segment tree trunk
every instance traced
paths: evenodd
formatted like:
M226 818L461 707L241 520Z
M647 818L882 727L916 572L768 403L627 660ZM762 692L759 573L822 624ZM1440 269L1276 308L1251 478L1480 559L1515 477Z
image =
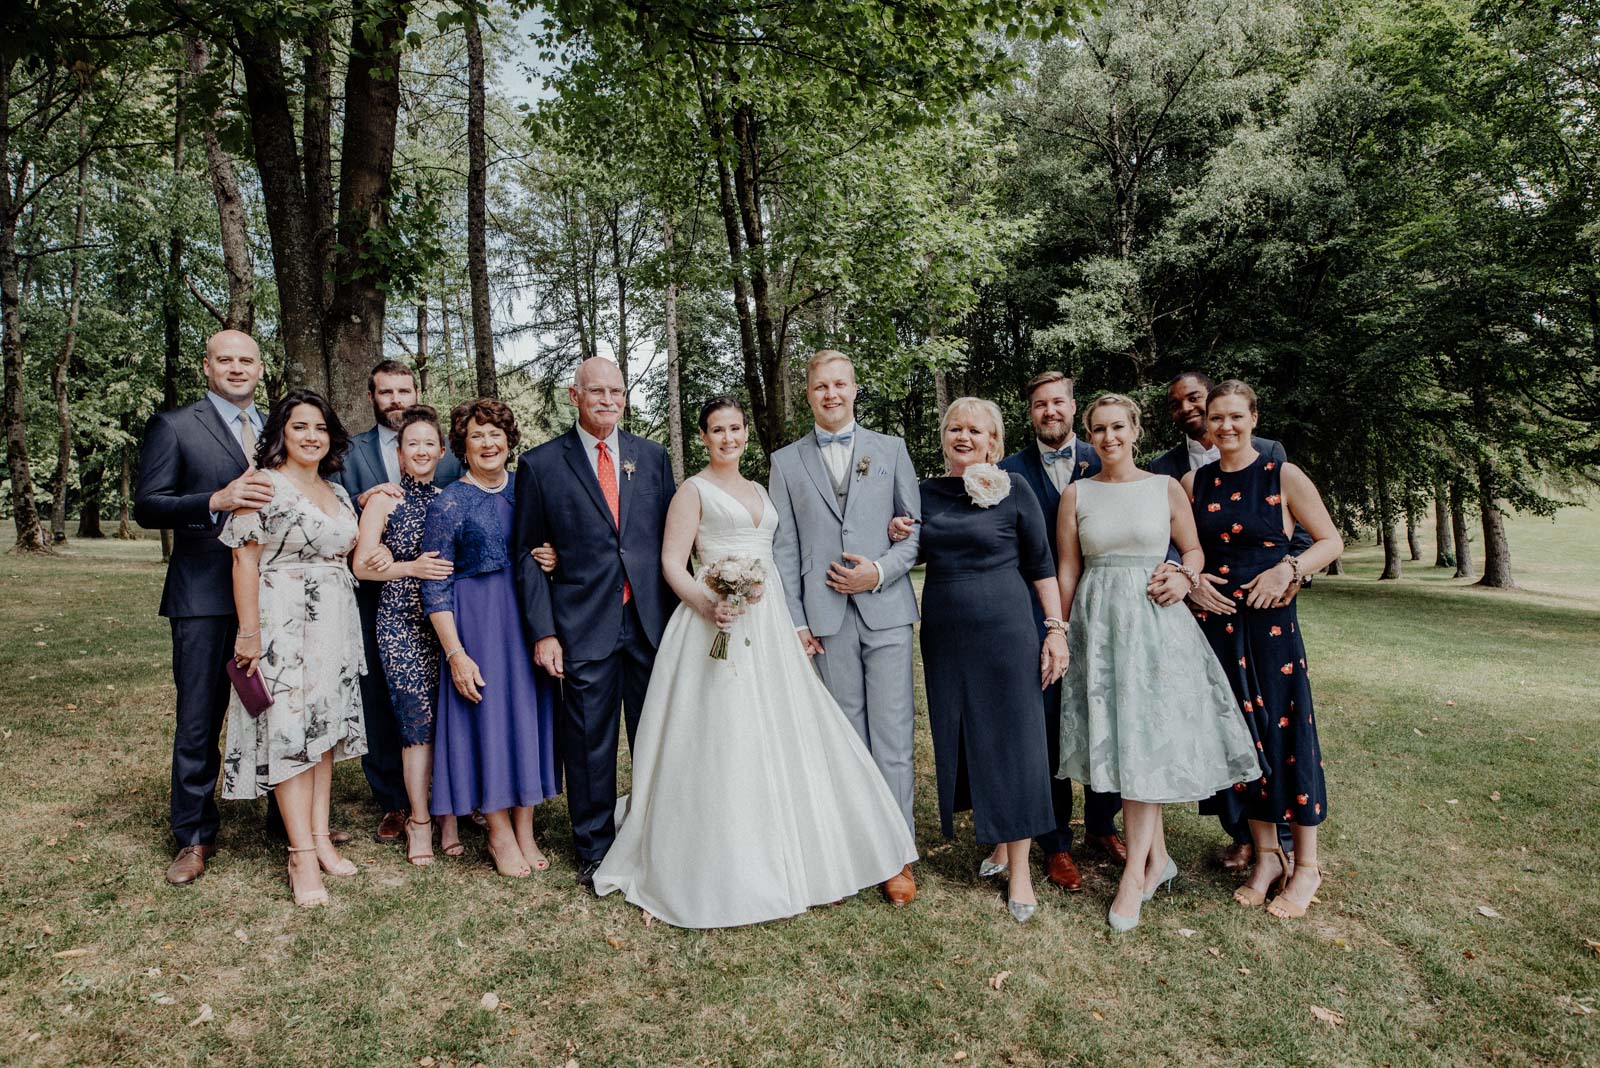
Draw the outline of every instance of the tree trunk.
M627 265L629 258L623 251L620 230L621 205L614 201L607 213L607 221L612 261L611 268L615 284L618 314L617 335L615 354L624 382L625 394L630 400L624 411L624 429L632 430L634 417L631 393L632 378L631 371L631 343L627 324L628 306Z
M120 451L119 504L119 520L116 538L120 540L134 540L137 536L132 523L130 512L132 493L133 461L134 444L128 435L130 420L125 412L119 419L124 435L124 443ZM163 563L170 559L171 531L164 528L161 532L162 557Z
M743 245L731 174L720 150L717 157L719 201L729 250L730 276L739 335L745 386L750 398L752 419L763 451L769 455L781 444L770 433L770 413L762 386L758 353L748 285L745 275ZM720 120L714 135L720 140Z
M324 327L328 353L329 399L350 431L364 430L372 424L371 407L366 398L366 383L371 367L382 358L386 294L383 288L386 272L368 244L370 236L387 228L400 93L400 53L410 6L408 0L366 0L355 7L345 89L334 290Z
M467 254L478 395L488 397L498 397L498 387L492 331L486 234L488 164L485 125L485 67L477 0L464 0L463 7L468 60L468 103L467 116L469 160L467 192Z
M1436 558L1434 566L1442 568L1452 566L1454 561L1453 534L1450 523L1450 513L1448 493L1443 479L1436 483L1434 491L1434 514L1436 542Z
M1330 576L1338 576L1346 573L1341 559L1337 558L1324 569L1324 573Z
M1421 559L1421 553L1417 531L1419 516L1412 502L1408 500L1406 509L1405 522L1408 552L1409 560L1414 562Z
M266 36L236 18L234 27L237 50L245 75L247 107L256 167L261 183L279 301L278 334L285 351L284 385L328 392L328 368L323 342L321 273L315 252L315 233L309 224L307 190L281 57L282 41L275 36Z
M1453 578L1474 578L1474 573L1471 544L1466 512L1466 493L1464 480L1457 475L1450 480L1450 498L1451 524L1454 543L1456 565Z
M79 437L75 445L76 458L80 475L78 539L101 539L105 537L101 522L100 510L103 505L105 466L103 454L96 455L85 444L83 438Z
M416 309L416 324L417 344L414 368L416 375L419 399L427 395L429 368L429 354L428 350L429 338L429 314L426 290L419 294Z
M254 270L244 203L232 159L222 147L215 131L219 119L225 115L221 108L202 118L200 125L206 154L208 174L218 212L223 263L228 282L228 306L221 320L221 327L250 333L253 329L253 302ZM186 51L190 76L200 77L209 63L209 45L200 38L192 36L186 39ZM179 102L178 138L181 145L183 122L181 114L183 103L180 95ZM181 147L174 155L181 159Z
M441 283L440 301L441 349L447 394L453 398L455 394L455 386L453 370L454 364L450 325L450 314L444 293L444 288Z
M1479 483L1479 500L1484 539L1484 566L1483 575L1476 585L1500 589L1517 589L1512 576L1510 552L1504 522L1497 498L1497 477L1491 460L1484 458L1478 463Z
M677 302L678 286L672 260L674 248L672 223L669 217L663 223L663 248L669 271L665 295L665 341L667 356L666 377L669 453L675 480L681 484L685 479L685 448L680 387L681 371L677 316Z
M68 391L68 373L72 363L81 311L82 248L73 248L69 285L69 301L64 340L52 367L51 384L58 422L57 457L52 486L51 536L53 545L66 544L67 499L72 457L73 427ZM86 151L79 162L76 184L76 203L72 245L82 246L85 226L89 156ZM85 135L85 124L80 110L80 143Z
M313 20L306 35L303 67L302 128L306 229L310 242L317 296L315 311L319 318L326 315L334 284L335 254L334 192L332 177L332 50L330 26L327 20Z
M936 415L941 421L945 412L949 405L951 400L948 376L943 370L933 370L933 377L935 389L936 409Z
M783 409L779 392L779 356L769 281L761 188L761 172L759 148L759 125L749 104L735 108L733 127L739 154L739 163L733 174L744 238L747 248L756 333L768 426L762 428L763 445L770 440L774 450L781 442L786 429L782 424Z
M11 504L16 533L16 551L48 553L33 487L26 435L25 387L23 375L24 353L20 311L21 293L16 241L20 209L14 202L13 189L22 189L27 182L26 163L22 174L12 176L9 138L11 92L16 52L7 47L0 63L0 347L3 351L3 412L7 450L7 470L11 484Z
M1379 580L1397 580L1401 578L1401 561L1396 533L1397 518L1388 477L1387 457L1383 449L1378 449L1375 456L1375 487L1377 506L1378 539L1384 551L1384 566Z

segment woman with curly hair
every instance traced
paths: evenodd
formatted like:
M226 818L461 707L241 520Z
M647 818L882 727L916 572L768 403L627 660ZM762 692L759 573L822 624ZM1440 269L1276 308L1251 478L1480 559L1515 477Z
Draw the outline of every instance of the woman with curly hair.
M315 392L296 388L274 405L257 444L254 462L273 481L273 498L258 511L233 513L219 536L233 551L233 590L239 621L234 658L251 675L259 675L272 704L257 716L248 715L237 692L230 699L223 793L228 799L250 799L274 791L289 839L288 876L296 905L311 907L328 902L322 873L351 877L359 869L337 852L330 839L329 818L333 762L362 755L367 748L358 680L367 671L348 557L357 542L358 518L344 489L328 478L339 469L350 440L331 406Z
M560 782L552 742L559 683L533 668L523 634L511 553L513 489L506 465L520 437L512 411L500 401L482 398L456 406L450 417L450 446L468 470L462 479L443 490L429 508L420 551L453 562L452 576L422 581L422 606L441 643L442 661L434 727L432 810L434 816L468 816L477 809L486 817L491 857L501 875L521 878L549 866L534 838L532 807L560 792Z

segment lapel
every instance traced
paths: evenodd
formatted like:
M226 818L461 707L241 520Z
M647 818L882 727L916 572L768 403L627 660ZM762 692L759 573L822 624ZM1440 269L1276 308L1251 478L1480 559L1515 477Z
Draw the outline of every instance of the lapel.
M802 464L814 485L836 517L842 522L844 517L839 508L836 494L832 481L822 460L814 431L809 431L797 443Z
M368 453L368 462L374 466L374 479L371 485L377 485L388 481L387 467L383 459L380 433L375 425L363 434L366 439L364 446Z
M857 423L853 437L851 454L845 473L846 498L844 512L847 516L853 502L859 495L853 492L858 486L851 486L852 481L857 481L855 472L863 454L864 447L872 444L866 440L869 433Z
M249 465L249 460L245 456L242 448L230 429L224 422L209 398L204 398L192 408L200 421L235 462L241 474Z
M632 435L619 429L617 441L616 475L618 480L619 500L618 531L620 535L625 528L630 514L630 504L632 493L631 485L632 479L624 468L631 462L636 465L637 442Z
M568 431L565 440L565 450L567 463L580 483L587 491L589 496L608 525L615 526L610 510L600 489L596 475L589 463L586 452L575 428Z
M1060 501L1060 495L1046 470L1036 442L1032 442L1023 452L1022 459L1028 477L1040 501L1041 506L1046 516L1053 517Z

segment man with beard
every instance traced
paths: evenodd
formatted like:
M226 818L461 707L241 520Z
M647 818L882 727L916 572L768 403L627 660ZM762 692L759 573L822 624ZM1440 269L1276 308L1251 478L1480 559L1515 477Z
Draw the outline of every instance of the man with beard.
M362 758L363 770L383 815L374 836L379 843L392 844L402 840L408 804L402 771L400 734L376 644L376 613L383 582L360 582L356 591L369 670L360 681L369 751ZM384 360L371 369L368 393L376 425L354 437L342 471L334 476L349 494L359 512L375 493L385 493L402 498L397 431L406 410L418 404L418 391L412 368L398 360ZM447 451L436 468L433 483L442 487L460 479L462 472L457 459Z
M1057 370L1035 374L1023 390L1036 440L1000 462L999 467L1025 477L1037 498L1046 518L1052 558L1059 567L1056 516L1063 491L1073 482L1098 474L1102 464L1091 445L1076 438L1073 426L1076 410L1072 380ZM1049 880L1066 891L1081 891L1083 881L1070 853L1072 838L1073 787L1070 780L1052 777L1052 794L1057 827L1053 833L1039 838ZM1119 794L1094 792L1085 783L1085 837L1120 862L1126 861L1126 848L1113 821L1122 804ZM1058 681L1045 691L1047 755L1053 777L1059 765L1061 685ZM1041 641L1046 633L1042 608L1035 598L1034 611Z
M1185 475L1218 458L1219 452L1211 441L1206 421L1206 404L1213 384L1210 377L1199 371L1183 371L1170 382L1167 393L1167 406L1170 418L1183 432L1184 440L1151 462L1147 469L1156 474L1168 476L1181 481ZM1254 848L1247 820L1230 822L1223 807L1202 802L1201 812L1217 806L1220 824L1233 840L1218 857L1218 862L1226 871L1239 872L1249 869L1254 863ZM1253 435L1252 446L1262 455L1281 464L1288 460L1280 442ZM1298 526L1287 550L1296 556L1310 546L1311 538ZM1293 858L1293 843L1288 824L1278 827L1280 843L1286 857ZM1171 572L1164 564L1152 579L1152 588ZM1298 587L1291 585L1287 595L1292 599ZM1175 561L1175 554L1169 554L1168 561Z

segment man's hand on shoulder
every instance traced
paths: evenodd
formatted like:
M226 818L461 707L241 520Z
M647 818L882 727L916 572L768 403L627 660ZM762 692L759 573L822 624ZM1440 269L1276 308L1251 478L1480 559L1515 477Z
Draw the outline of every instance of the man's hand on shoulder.
M275 494L270 476L264 472L252 467L234 480L212 494L208 504L208 510L214 513L231 513L236 511L258 509L269 503Z
M399 499L404 499L404 492L401 487L392 482L383 482L371 487L356 498L356 507L364 509L373 496L381 493Z

